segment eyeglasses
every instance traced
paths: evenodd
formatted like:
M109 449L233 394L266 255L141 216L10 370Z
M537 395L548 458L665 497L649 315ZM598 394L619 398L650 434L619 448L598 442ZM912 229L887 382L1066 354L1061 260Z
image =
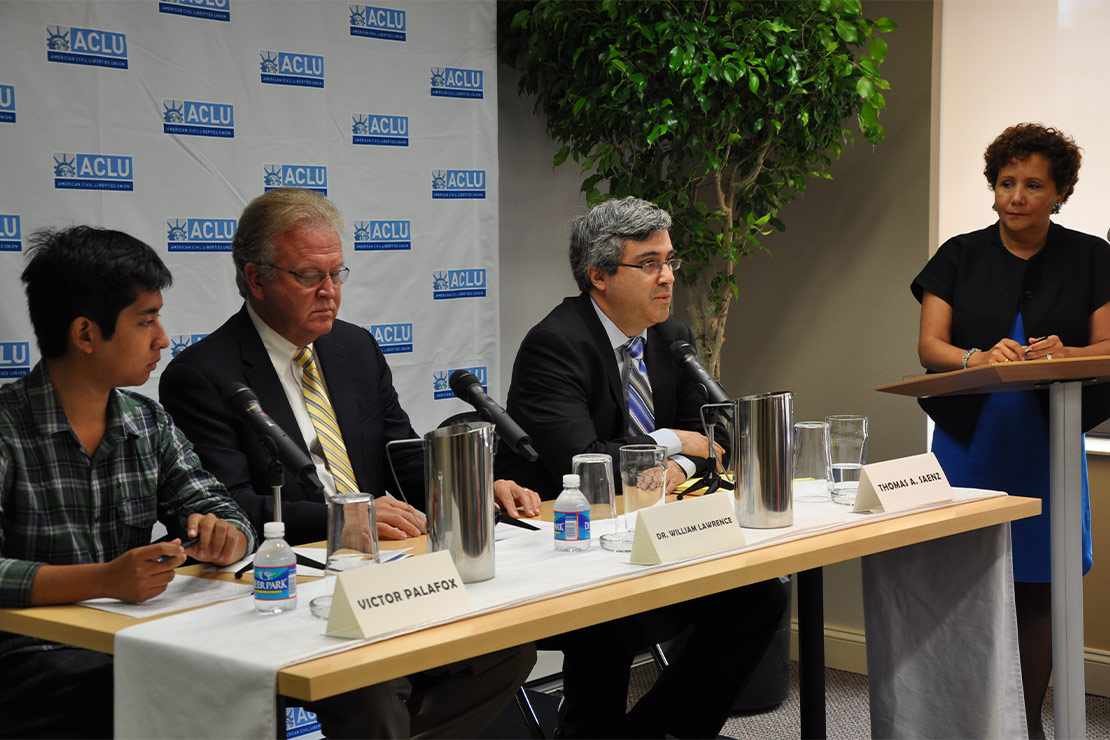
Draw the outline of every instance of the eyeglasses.
M673 272L681 268L683 260L680 258L671 258L664 261L653 260L641 264L617 263L618 265L643 270L645 275L652 276L659 274L666 265Z
M339 286L345 282L348 276L350 271L348 267L344 266L333 272L299 272L287 269L272 263L262 263L262 266L278 269L295 277L302 286L310 288L318 286L323 283L326 278L330 277L334 285Z

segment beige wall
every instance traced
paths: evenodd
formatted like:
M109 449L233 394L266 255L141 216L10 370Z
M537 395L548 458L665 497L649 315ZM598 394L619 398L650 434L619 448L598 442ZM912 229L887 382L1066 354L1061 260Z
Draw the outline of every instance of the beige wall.
M889 52L883 71L891 85L882 119L888 140L874 149L860 136L833 168L834 181L812 180L805 197L787 207L782 215L789 231L765 239L772 254L755 255L742 267L740 300L734 304L729 321L722 379L731 396L774 389L795 391L797 420L835 413L865 413L872 419L869 459L882 460L925 450L925 418L913 401L875 393L873 387L920 371L916 358L917 307L907 287L928 254L932 3L925 0L895 2L866 2L865 11L870 17L890 16L902 27L888 36ZM550 161L557 148L546 136L542 117L532 114L533 101L518 97L514 71L501 67L498 80L501 202L501 288L502 370L506 391L513 358L524 333L564 296L576 292L565 257L570 218L584 209L584 199L577 191L582 178L572 162L554 169ZM862 633L858 563L849 563L826 571L826 612L829 625ZM684 314L681 295L677 312Z
M1110 651L1110 551L1100 545L1105 539L1105 533L1110 531L1110 455L1088 455L1088 468L1092 517L1092 533L1094 553L1094 561L1091 569L1083 581L1084 601L1084 643L1088 650Z
M864 1L869 17L890 16L901 26L887 37L890 49L883 71L892 86L882 118L888 139L874 148L860 138L833 167L834 181L812 181L804 198L788 206L781 215L789 230L765 239L771 254L754 255L741 269L741 295L729 318L722 379L731 396L783 388L796 392L796 420L836 413L865 413L872 419L869 460L876 461L925 451L925 417L912 400L876 393L874 386L922 372L916 357L918 307L907 287L936 244L930 233L931 144L938 136L930 108L933 49L933 3L928 0ZM525 332L565 295L576 293L565 256L570 219L585 208L578 190L581 177L573 163L554 169L550 161L557 148L546 136L542 118L532 114L532 101L517 97L513 70L500 68L498 89L500 112L502 367L505 390L516 349ZM850 641L863 632L858 561L826 569L826 624ZM1101 564L1096 551L1096 565L1085 581L1087 646L1110 652L1110 565ZM1097 551L1099 532L1110 528L1110 457L1091 460L1092 503ZM976 181L971 186L977 198L985 193ZM680 296L678 314L686 314Z
M929 250L930 110L932 40L932 2L864 2L869 17L889 16L901 27L886 36L890 48L882 71L891 84L882 118L887 140L874 148L859 136L832 168L833 181L812 180L804 197L786 207L781 216L788 229L763 240L772 253L754 255L741 267L740 298L731 309L722 365L722 381L732 396L779 389L795 391L795 419L818 419L834 413L862 413L870 417L869 461L878 461L925 451L925 416L913 400L874 392L873 387L922 372L916 356L918 305L910 294L909 283L923 265ZM825 569L826 624L852 632L863 632L858 561Z

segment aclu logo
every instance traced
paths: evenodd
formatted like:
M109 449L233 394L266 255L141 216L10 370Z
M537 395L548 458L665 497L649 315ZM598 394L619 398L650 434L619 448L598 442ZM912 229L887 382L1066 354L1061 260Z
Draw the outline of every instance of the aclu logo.
M451 375L458 370L468 371L474 375L478 380L484 392L488 393L487 374L487 369L484 365L480 367L472 367L456 368L443 371L437 371L433 373L433 391L434 399L439 400L453 398L454 395L450 388L449 381Z
M483 87L483 71L448 67L431 67L431 97L446 97L480 99L484 98Z
M432 170L432 199L486 199L486 170Z
M53 62L124 69L128 69L128 60L126 34L113 31L46 25L47 60Z
M433 300L486 297L486 269L480 268L466 269L450 270L433 273Z
M171 99L163 99L163 130L165 134L199 136L225 138L234 138L234 106L229 104Z
M209 20L230 22L230 0L159 0L159 12Z
M349 27L351 36L355 36L405 42L407 38L406 14L404 10L390 9L370 6L350 5Z
M352 145L367 145L405 147L409 146L409 116L384 115L360 113L352 113Z
M26 375L30 369L30 347L29 342L0 342L0 378L17 378Z
M260 54L261 80L263 84L285 85L324 88L324 57L322 56L282 51L261 50Z
M18 252L22 251L21 240L21 217L17 214L0 214L0 251L5 251Z
M14 85L0 84L0 122L7 123L16 123L15 93L15 89Z
M53 153L54 189L70 189L134 191L134 182L132 157L126 155Z
M171 357L176 357L186 348L206 337L208 333L197 333L195 334L175 334L169 336L170 343Z
M183 219L167 219L167 247L169 252L230 252L232 239L237 227L237 219L185 218Z
M328 183L327 166L308 165L268 164L264 166L264 189L267 191L283 187L298 187L313 190L326 196Z
M354 251L392 251L411 250L411 220L362 220L354 222Z
M366 328L372 335L384 354L403 353L413 353L413 323L391 323L389 324L374 324Z
M317 715L301 707L286 707L285 712L286 729L285 738L294 738L318 732L322 728Z

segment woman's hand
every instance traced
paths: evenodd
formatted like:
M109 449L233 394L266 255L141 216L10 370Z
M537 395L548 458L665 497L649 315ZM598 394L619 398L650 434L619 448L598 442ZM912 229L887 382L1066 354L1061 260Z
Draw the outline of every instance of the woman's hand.
M1028 346L1024 350L1025 359L1031 360L1044 359L1058 359L1072 356L1071 348L1065 347L1057 334L1039 338L1030 337Z
M1025 359L1025 348L1017 342L1009 338L1003 338L988 350L974 353L969 357L967 366L972 367L995 363L1020 361Z

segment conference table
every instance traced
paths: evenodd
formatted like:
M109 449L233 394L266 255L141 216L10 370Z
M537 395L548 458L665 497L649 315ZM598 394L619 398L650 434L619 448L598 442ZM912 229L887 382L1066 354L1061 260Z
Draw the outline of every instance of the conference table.
M824 566L992 526L1039 513L1039 500L1001 495L887 515L858 515L860 522L835 531L817 531L811 535L663 569L646 569L642 575L450 622L279 669L276 689L281 696L307 701L318 700L367 685L643 611L780 576L819 569ZM115 634L140 620L73 605L0 610L0 629L112 654ZM824 696L815 698L823 720ZM192 566L184 571L198 573L203 567ZM422 545L409 540L403 546ZM398 543L382 543L386 549Z

